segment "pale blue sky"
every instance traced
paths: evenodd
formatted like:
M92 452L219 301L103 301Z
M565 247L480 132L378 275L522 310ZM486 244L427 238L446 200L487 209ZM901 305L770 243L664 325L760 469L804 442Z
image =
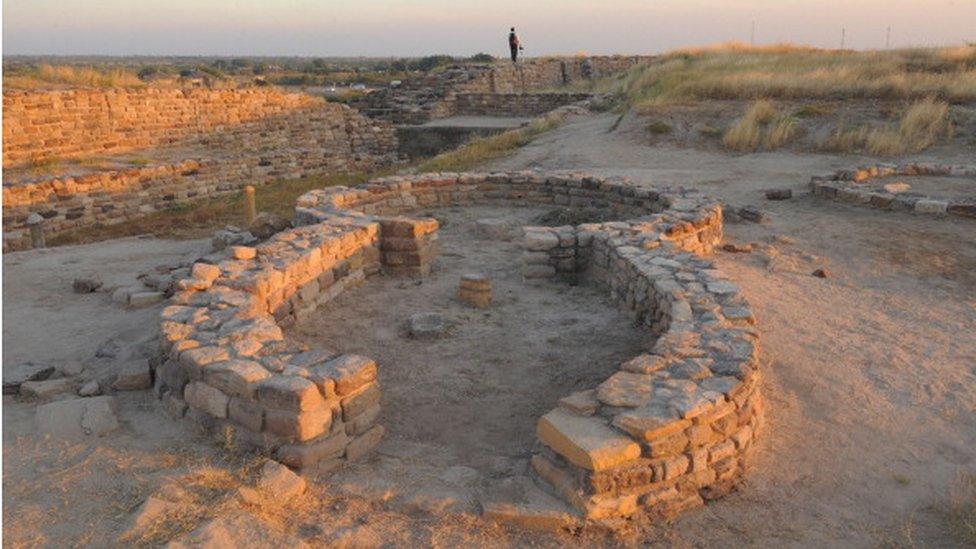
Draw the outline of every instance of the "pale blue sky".
M276 55L336 55L413 56L437 53L468 55L482 51L504 56L508 26L516 26L530 56L565 53L653 53L681 46L749 39L751 22L757 21L756 43L789 42L838 47L842 27L846 27L848 48L883 48L886 26L892 26L892 46L959 44L976 40L976 0L392 0L3 0L3 49L5 54Z

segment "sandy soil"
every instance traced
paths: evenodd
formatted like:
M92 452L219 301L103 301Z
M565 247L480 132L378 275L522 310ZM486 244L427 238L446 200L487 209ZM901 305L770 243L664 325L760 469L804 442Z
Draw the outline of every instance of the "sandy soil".
M390 434L380 450L384 457L383 471L396 472L379 482L376 463L358 465L339 478L350 490L359 491L361 482L382 483L388 497L410 502L436 484L423 479L428 473L464 476L464 490L455 490L456 508L474 511L473 502L493 494L501 479L527 474L537 419L572 392L592 388L615 371L619 363L653 344L653 337L608 303L604 292L594 287L552 283L525 284L522 279L519 243L480 236L474 222L482 218L508 219L514 228L533 223L546 209L475 207L431 211L443 224L438 236L441 253L431 277L420 281L375 276L362 286L345 293L292 330L287 336L312 347L364 354L378 361L383 398L383 412L380 420ZM479 310L464 305L456 297L460 276L469 272L485 272L492 280L493 302L491 309ZM450 327L447 336L433 340L411 339L405 326L413 313L435 312L444 316ZM402 466L407 445L410 449L409 462L423 466L411 470Z
M490 168L575 169L630 176L640 181L698 186L734 205L754 204L770 212L770 224L728 224L727 240L755 244L752 254L715 254L716 264L741 285L754 307L764 339L768 425L754 468L736 493L667 525L605 537L601 532L539 534L490 524L465 514L421 514L445 499L419 497L406 507L383 491L382 482L366 488L351 468L333 482L314 483L304 498L276 510L240 508L232 493L247 477L246 459L196 435L188 425L169 420L147 392L119 395L121 430L104 438L69 441L39 438L32 427L35 404L5 395L3 403L4 544L115 546L134 508L168 482L181 482L198 494L184 520L148 540L157 543L176 537L213 517L246 514L251 540L280 545L378 546L382 545L487 546L638 544L670 546L796 546L959 545L945 522L945 503L958 473L976 473L976 276L976 222L880 211L817 199L804 192L810 175L868 161L859 157L784 153L737 155L667 146L648 147L644 120L626 119L612 133L613 115L578 118ZM451 275L411 288L380 279L369 284L389 285L390 295L405 295L404 303L378 303L367 297L324 310L317 319L325 335L336 318L355 316L353 311L385 310L382 321L361 324L377 332L344 336L343 345L389 344L368 353L384 362L413 365L423 376L384 363L390 443L377 459L379 480L424 468L447 489L463 484L476 496L481 478L519 477L516 462L508 469L467 450L464 441L482 444L474 427L467 433L460 426L472 416L443 417L453 427L446 435L424 426L441 403L461 415L465 404L458 394L439 395L444 382L483 404L482 371L499 390L522 387L491 364L449 354L451 344L475 340L494 321L504 331L546 320L545 309L568 319L577 314L563 300L580 298L581 310L621 324L582 287L501 294L499 313L468 313L450 300ZM76 297L68 288L73 275L86 267L130 283L141 270L191 252L193 244L140 240L4 255L4 361L84 359L107 337L154 326L154 309L123 312L103 294ZM404 315L415 308L444 310L459 322L453 337L422 351L399 335ZM506 243L485 244L486 257L472 251L441 259L446 269L488 269L503 291L509 287L508 268ZM535 325L558 338L558 347L526 346L528 358L560 357L578 326L594 326L582 313L576 325ZM518 435L531 408L513 407L511 420L495 414L478 423ZM919 161L971 162L971 150L941 149L918 156ZM792 187L794 200L764 202L763 188ZM589 356L610 358L630 344L625 327L613 349L596 348ZM545 300L552 302L516 322L509 312ZM490 454L517 459L525 447L515 442ZM394 378L415 382L416 394L404 388L391 388ZM487 348L485 357L510 357L515 350ZM463 215L458 233L445 229L445 245L464 235ZM813 278L809 272L824 266L832 273L828 279ZM554 381L569 389L576 381L570 377ZM443 397L427 406L420 395ZM518 396L504 395L506 406L519 402ZM440 458L429 465L417 462L435 454ZM547 376L557 371L540 359ZM582 363L569 363L576 377Z

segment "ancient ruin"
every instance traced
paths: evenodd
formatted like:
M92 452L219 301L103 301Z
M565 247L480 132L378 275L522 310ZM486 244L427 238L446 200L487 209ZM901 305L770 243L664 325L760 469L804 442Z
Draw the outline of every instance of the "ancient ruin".
M812 177L809 188L816 195L835 200L887 210L913 212L932 215L949 215L976 218L976 202L970 194L965 191L950 195L951 185L933 185L932 195L914 190L910 185L896 178L917 177L956 178L960 180L976 178L976 167L961 165L943 165L928 163L907 163L903 164L882 164L854 169L840 170L830 174Z
M527 282L543 278L596 284L606 288L610 300L631 313L635 321L659 337L652 349L620 365L620 371L590 391L569 395L538 421L538 439L545 447L531 459L534 471L585 518L627 517L637 512L668 516L728 492L746 469L752 441L762 422L762 401L758 391L759 345L753 316L737 288L702 258L722 239L721 209L694 191L639 188L624 180L606 180L581 174L518 173L440 174L383 178L357 188L331 188L309 192L296 203L296 228L279 233L257 248L234 248L216 264L197 263L162 314L162 358L156 372L156 390L176 416L188 415L215 431L229 431L241 440L273 453L280 462L298 468L323 467L327 470L366 455L383 437L384 427L376 424L380 398L376 364L367 357L340 355L326 349L299 352L282 344L282 330L371 274L426 276L435 257L437 220L403 216L422 208L498 203L553 204L607 209L620 217L621 221L551 228L525 227L523 273Z

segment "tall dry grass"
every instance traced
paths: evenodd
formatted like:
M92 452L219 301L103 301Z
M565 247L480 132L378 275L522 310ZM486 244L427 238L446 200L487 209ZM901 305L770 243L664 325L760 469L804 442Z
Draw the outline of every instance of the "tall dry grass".
M853 128L839 128L824 140L819 148L833 152L847 152L864 151L877 155L897 155L920 152L944 140L951 139L953 132L949 106L946 102L928 98L913 103L905 110L897 124L873 128L868 126L861 126Z
M143 87L147 85L133 72L115 68L77 67L73 66L41 64L37 67L17 74L5 75L4 80L4 87L11 89L32 89L56 86L89 87L105 88L124 87Z
M710 99L750 100L769 99L918 99L929 97L951 102L976 101L976 46L963 46L950 48L877 51L826 50L785 44L755 47L733 43L674 51L630 70L625 77L612 82L635 108L665 104L688 103Z
M781 147L791 139L795 132L795 118L780 111L771 101L761 100L752 104L740 119L735 122L723 136L723 144L730 149L738 151L774 150Z

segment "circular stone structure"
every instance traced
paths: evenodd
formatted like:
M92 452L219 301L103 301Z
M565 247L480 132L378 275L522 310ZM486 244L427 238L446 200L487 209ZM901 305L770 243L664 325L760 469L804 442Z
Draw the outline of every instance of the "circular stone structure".
M620 221L569 226L523 228L521 271L526 283L588 282L604 288L610 301L631 314L633 321L657 337L647 350L615 366L616 373L591 389L568 395L537 421L537 449L530 462L537 477L584 519L613 519L637 515L669 516L730 492L745 471L764 417L760 391L759 340L754 318L740 291L704 258L722 238L721 206L694 190L640 187L627 180L570 173L513 172L509 173L441 173L381 178L353 188L334 187L308 192L297 200L294 228L280 232L256 247L254 257L238 253L210 264L197 263L161 315L161 357L156 368L156 391L175 415L191 417L209 429L264 450L291 467L327 470L367 455L383 438L384 428L376 423L381 400L375 362L363 356L290 348L281 331L354 284L374 274L425 276L437 251L437 220L407 215L421 208L483 204L544 205L605 210Z
M874 189L870 184L885 178L927 176L976 179L976 166L946 165L926 163L906 163L902 164L881 164L853 169L847 169L812 177L810 184L811 191L815 195L840 201L888 210L913 212L939 216L951 215L963 217L976 218L976 185L971 196L957 197L928 196L910 190L911 186L897 183Z

